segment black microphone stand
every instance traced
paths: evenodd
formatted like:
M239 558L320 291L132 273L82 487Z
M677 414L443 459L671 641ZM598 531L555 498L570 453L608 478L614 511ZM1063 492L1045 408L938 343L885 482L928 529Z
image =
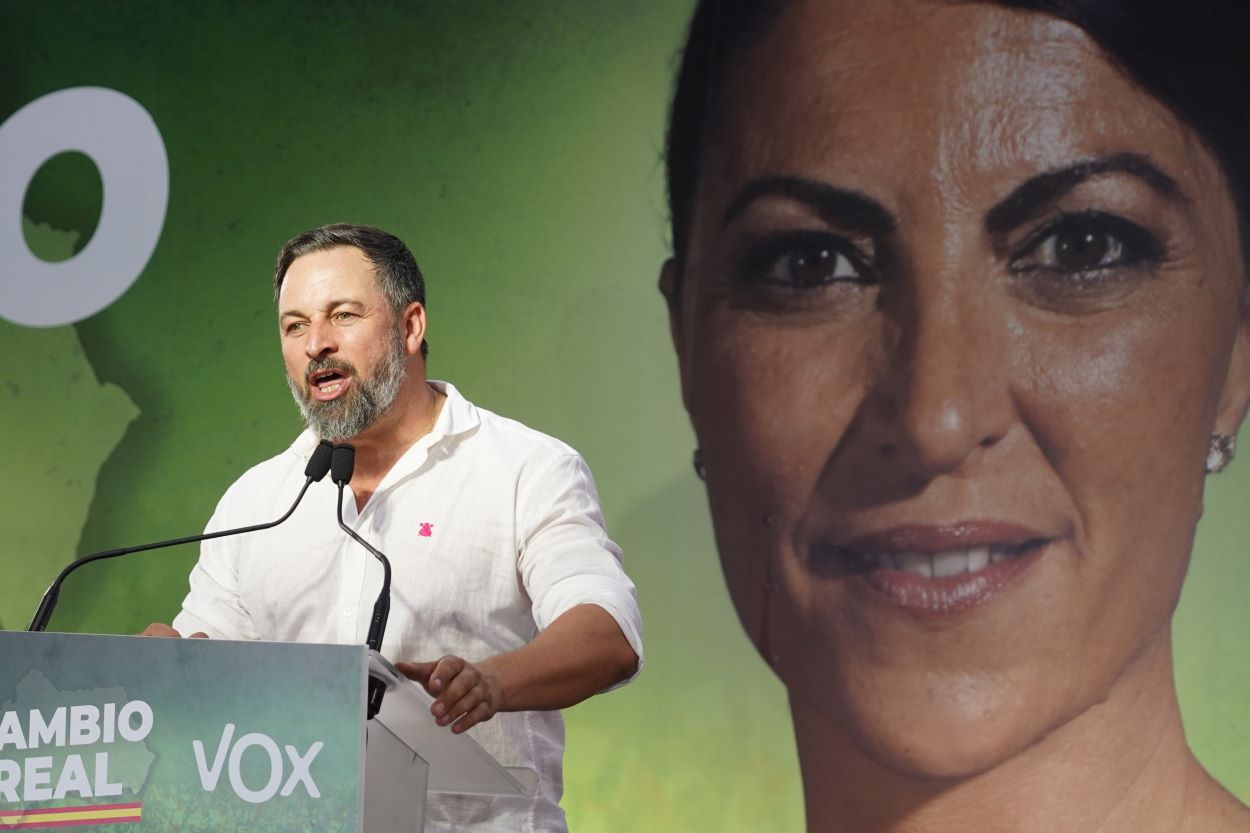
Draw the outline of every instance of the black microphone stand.
M62 585L68 576L82 566L96 561L118 557L124 555L268 529L283 523L293 514L311 484L322 479L330 468L332 445L323 440L314 451L305 469L306 480L297 497L285 514L274 521L236 529L224 530L131 547L114 549L95 553L77 559L64 568L46 591L28 628L28 632L42 632L46 630L57 604Z
M381 589L374 605L366 641L367 647L379 653L385 631L390 608L391 566L386 556L366 541L343 521L343 504L344 490L351 478L354 470L354 447L346 444L334 445L330 468L332 481L338 486L337 522L342 530L380 561L383 569L383 580ZM372 719L378 714L386 688L386 682L370 674L368 693L367 718Z

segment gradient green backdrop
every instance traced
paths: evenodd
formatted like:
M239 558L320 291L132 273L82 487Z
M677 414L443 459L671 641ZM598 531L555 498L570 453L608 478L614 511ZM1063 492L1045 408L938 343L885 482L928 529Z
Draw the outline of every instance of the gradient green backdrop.
M416 252L430 283L431 376L452 380L477 403L560 437L581 450L595 470L612 534L624 547L646 617L647 670L633 686L570 710L565 804L574 831L741 831L801 829L800 791L784 693L741 634L718 572L701 489L690 472L691 434L681 407L656 274L666 252L661 145L669 84L691 0L428 0L424 2L114 3L0 1L0 121L39 95L80 84L116 88L147 107L162 132L170 160L170 201L162 238L146 271L120 302L76 326L33 331L0 321L0 428L7 443L0 499L0 627L22 628L54 572L77 553L192 532L204 524L221 492L243 469L283 448L301 427L283 381L268 277L279 244L304 228L339 220L376 224L400 234ZM1244 800L1250 798L1250 615L1247 611L1250 463L1212 481L1198 551L1177 621L1178 665L1189 734L1203 761ZM196 552L188 547L90 567L71 581L53 624L54 629L126 633L175 614ZM83 246L99 214L99 184L90 164L50 164L26 194L27 240L45 258L64 258Z

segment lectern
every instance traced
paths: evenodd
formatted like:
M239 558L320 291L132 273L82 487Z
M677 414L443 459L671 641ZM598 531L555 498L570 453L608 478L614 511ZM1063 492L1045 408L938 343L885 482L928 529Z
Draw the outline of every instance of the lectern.
M423 829L426 797L430 792L527 797L537 786L533 770L502 766L471 738L438 726L429 713L431 697L365 646L244 642L0 631L0 830L74 828L103 831L336 831L366 833L417 833ZM388 690L377 718L365 720L366 687L370 674L384 681Z

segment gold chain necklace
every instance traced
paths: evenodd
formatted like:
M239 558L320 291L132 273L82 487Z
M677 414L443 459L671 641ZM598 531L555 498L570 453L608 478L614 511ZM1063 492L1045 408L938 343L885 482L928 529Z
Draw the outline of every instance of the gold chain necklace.
M446 401L445 395L441 395L439 391L431 386L430 389L433 395L434 399L432 410L432 415L426 430L425 434L432 433L438 417L441 412L442 403ZM443 398L440 400L440 395Z

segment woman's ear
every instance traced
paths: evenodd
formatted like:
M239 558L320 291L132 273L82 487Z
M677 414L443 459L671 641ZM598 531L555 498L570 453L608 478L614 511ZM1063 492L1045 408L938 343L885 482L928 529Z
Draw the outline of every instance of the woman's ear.
M658 287L666 302L668 311L670 334L678 364L683 402L689 414L690 406L688 397L689 383L688 371L689 365L689 354L683 316L682 281L678 266L674 258L669 258L664 263L659 274Z
M1241 318L1217 414L1215 428L1216 433L1236 436L1250 408L1250 282L1241 294Z
M669 258L663 264L659 276L658 287L667 304L669 314L670 330L675 346L679 343L681 301L680 294L679 277L676 263L674 258Z

